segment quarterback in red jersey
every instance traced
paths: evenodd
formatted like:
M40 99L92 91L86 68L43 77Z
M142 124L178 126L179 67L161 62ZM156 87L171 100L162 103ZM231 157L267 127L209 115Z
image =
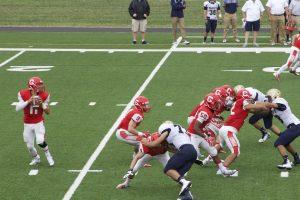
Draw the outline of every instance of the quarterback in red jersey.
M243 89L240 89L236 96L236 100L233 105L231 109L231 113L229 117L225 120L224 124L219 131L220 136L222 141L225 141L226 145L230 149L231 153L225 160L223 165L227 167L239 156L240 152L240 144L238 139L236 135L244 123L244 121L247 117L249 112L256 113L256 112L265 111L269 110L270 103L258 103L254 104L252 98L251 100L251 95L247 90Z
M154 158L156 159L165 167L167 163L170 158L168 151L169 150L170 150L169 146L165 143L158 147L151 147L153 148L148 147L141 143L140 143L139 147L139 151L133 159L131 163L130 168L124 176L125 177L122 178L126 180L115 188L119 189L123 189L129 187L129 185L130 181L134 178L135 174L137 174L138 170L144 166L147 163ZM160 135L159 135L158 132L154 133L146 139L150 142L157 140Z
M34 139L36 140L36 144L42 148L45 154L50 166L54 166L54 161L49 151L48 145L45 140L45 130L43 114L45 113L48 114L50 113L49 103L50 99L50 94L47 92L45 90L44 84L41 78L37 77L33 77L29 79L27 84L28 88L18 91L18 99L19 101L16 106L16 111L23 110L24 115L23 119L24 123L24 129L23 134L24 142L26 143L27 147L33 158L29 165L35 165L40 163L40 157L37 152L34 146Z
M116 132L116 136L119 140L136 147L136 151L142 137L146 137L150 135L149 134L137 131L137 129L136 129L143 120L144 118L144 113L145 113L149 112L151 108L149 102L147 98L143 96L140 96L135 99L134 103L134 107L130 110L122 120L118 127L117 131Z
M299 74L296 70L300 67L300 53L299 55L300 47L300 33L294 36L293 39L290 55L286 63L282 66L280 68L277 72L274 73L275 79L279 81L280 79L280 74L287 69L289 70L289 72L297 76L299 76Z

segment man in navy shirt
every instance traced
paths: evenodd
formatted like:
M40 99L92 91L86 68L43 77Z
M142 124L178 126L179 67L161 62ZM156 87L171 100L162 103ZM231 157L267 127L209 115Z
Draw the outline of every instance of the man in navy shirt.
M172 27L173 39L173 43L175 43L177 39L177 24L178 24L180 29L181 35L183 38L184 44L186 45L190 44L190 42L186 40L186 33L184 23L184 14L183 10L186 8L186 4L185 0L171 0L171 9Z

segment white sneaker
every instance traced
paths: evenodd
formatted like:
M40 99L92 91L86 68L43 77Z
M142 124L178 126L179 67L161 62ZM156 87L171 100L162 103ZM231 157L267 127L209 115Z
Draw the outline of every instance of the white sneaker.
M257 43L253 43L254 48L255 47L259 47L259 44Z
M268 134L264 134L263 137L258 140L259 143L264 143L266 140L270 138L270 133L266 133Z
M289 170L292 169L292 164L288 159L287 162L276 166L280 169L285 169Z
M184 180L182 184L181 191L180 189L179 196L192 186L192 182L190 181Z
M28 164L31 166L39 164L41 161L40 162L40 157L38 154L36 157L32 159L32 161Z
M275 46L275 42L271 42L271 46Z
M288 43L286 42L283 43L284 46L288 46Z
M190 43L190 42L186 40L182 43L185 45L189 45Z
M226 43L227 41L227 39L223 39L223 43Z
M54 165L54 161L51 155L50 156L46 156L47 159L50 166L53 166Z
M236 43L239 43L240 41L237 37L235 40Z
M246 44L245 42L243 45L244 48L248 46L247 42Z
M275 72L274 74L273 72L273 75L277 81L280 81L280 75Z

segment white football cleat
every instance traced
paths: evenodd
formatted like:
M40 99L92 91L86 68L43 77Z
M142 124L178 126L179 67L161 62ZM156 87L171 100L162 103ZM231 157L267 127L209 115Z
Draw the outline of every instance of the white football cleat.
M270 133L266 133L268 134L264 134L263 137L258 140L259 143L264 143L266 140L270 138Z
M223 41L221 42L226 43L227 41L227 39L223 39Z
M280 75L275 72L274 74L273 72L273 75L277 81L280 81Z
M53 166L55 162L54 161L51 155L50 156L46 156L47 160L49 164L49 166Z
M222 175L225 176L231 176L238 172L237 170L231 170L225 169L227 170L221 170Z
M190 43L190 42L186 40L182 43L185 45L189 45Z
M37 156L33 158L31 162L28 164L31 166L39 164L41 161L40 162L40 157L38 154Z
M214 161L213 160L211 157L212 156L209 156L207 157L203 160L202 161L202 165L204 166Z
M184 180L182 184L182 185L181 189L179 193L179 197L182 193L186 192L186 190L187 190L192 186L192 182L190 181Z
M124 189L130 186L124 182L125 183L118 184L116 187L116 189Z
M239 43L240 41L237 37L235 40L236 43Z
M285 169L289 170L292 169L292 165L291 161L287 160L287 162L285 162L282 164L276 166L280 169Z

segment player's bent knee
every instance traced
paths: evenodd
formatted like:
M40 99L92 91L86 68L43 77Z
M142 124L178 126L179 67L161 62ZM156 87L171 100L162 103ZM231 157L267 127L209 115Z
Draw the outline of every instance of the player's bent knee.
M274 143L274 147L277 148L280 144L281 146L281 142L279 137Z
M216 148L212 147L209 152L209 153L212 157L217 156L218 152Z
M254 116L256 115L252 115L249 119L248 122L252 125L256 123L258 121L256 117Z
M44 140L43 142L38 144L41 148L45 148L47 145L47 144Z

